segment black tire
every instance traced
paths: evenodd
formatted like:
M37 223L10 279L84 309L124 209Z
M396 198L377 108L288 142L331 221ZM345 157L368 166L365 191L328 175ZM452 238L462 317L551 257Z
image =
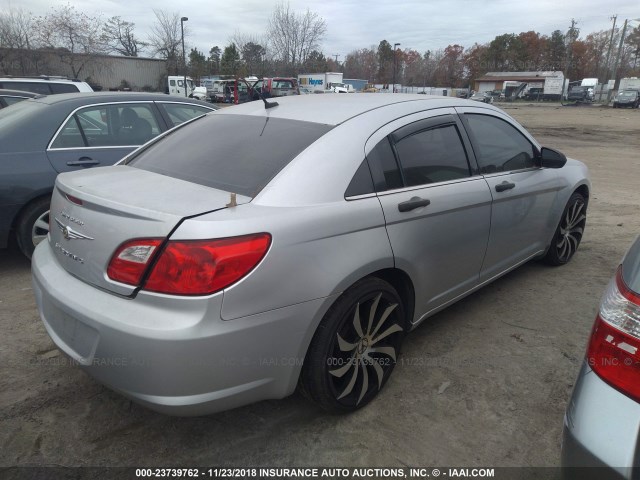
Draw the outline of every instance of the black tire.
M384 385L393 371L406 330L405 308L396 290L389 283L374 277L369 277L358 282L342 294L327 312L315 333L305 359L300 381L302 393L327 411L334 413L347 413L363 407L375 397Z
M569 262L577 250L581 241L586 223L587 202L584 196L578 192L574 192L571 196L564 210L550 246L544 258L545 263L555 266L563 265Z
M16 234L18 245L20 249L26 257L30 259L37 243L45 239L49 231L49 220L50 198L47 197L36 200L27 206L20 216L16 225Z

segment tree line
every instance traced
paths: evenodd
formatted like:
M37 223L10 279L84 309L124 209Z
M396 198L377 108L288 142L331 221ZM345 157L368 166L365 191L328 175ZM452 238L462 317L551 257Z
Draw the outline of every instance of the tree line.
M640 73L640 26L623 30L620 26L580 36L580 31L574 24L565 32L557 30L548 35L533 31L501 34L485 44L474 43L471 47L454 44L441 49L422 52L409 48L395 50L387 40L381 40L377 47L353 49L341 63L322 54L322 45L327 29L326 20L310 10L295 12L288 3L277 3L271 13L265 31L260 34L236 31L225 46L213 45L207 53L189 46L185 66L182 55L180 14L154 9L155 20L146 39L137 35L134 24L117 15L106 20L81 12L69 4L51 9L46 15L36 16L15 8L0 12L0 69L2 73L23 75L47 73L46 53L54 53L76 78L82 78L87 65L103 54L114 54L135 57L141 55L167 59L167 73L178 74L187 73L196 78L207 75L269 76L274 75L294 76L300 73L343 72L346 78L359 78L375 83L389 84L395 78L397 83L414 86L433 86L464 87L489 71L564 71L570 79L597 77L602 81L613 77L636 76ZM189 43L190 32L185 22L185 39Z

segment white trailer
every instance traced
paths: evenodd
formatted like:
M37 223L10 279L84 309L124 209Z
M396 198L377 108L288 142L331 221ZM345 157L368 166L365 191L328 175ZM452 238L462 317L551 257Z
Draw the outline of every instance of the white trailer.
M299 87L308 89L315 93L316 92L330 92L333 84L342 84L343 73L327 72L328 73L314 74L302 74L298 75L298 83Z
M631 89L640 90L640 79L637 77L631 77L627 78L622 78L620 81L619 89L617 90L621 91Z
M569 79L565 80L564 76L561 72L557 72L554 76L546 76L544 80L543 93L543 98L546 100L555 100L560 101L563 95L563 84L565 96L568 90Z

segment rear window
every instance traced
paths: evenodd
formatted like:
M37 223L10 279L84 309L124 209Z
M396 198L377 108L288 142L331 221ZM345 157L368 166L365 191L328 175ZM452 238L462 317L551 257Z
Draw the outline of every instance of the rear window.
M201 118L176 130L130 159L127 165L172 177L250 197L257 195L271 179L295 157L333 127L310 122L265 117L238 115L213 115Z

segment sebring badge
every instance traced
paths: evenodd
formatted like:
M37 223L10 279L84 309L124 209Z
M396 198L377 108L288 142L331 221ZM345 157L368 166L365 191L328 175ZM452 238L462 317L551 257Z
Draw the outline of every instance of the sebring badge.
M70 227L65 225L60 221L56 218L55 220L63 235L66 240L79 239L94 240L94 238L88 236L78 232L74 230Z

